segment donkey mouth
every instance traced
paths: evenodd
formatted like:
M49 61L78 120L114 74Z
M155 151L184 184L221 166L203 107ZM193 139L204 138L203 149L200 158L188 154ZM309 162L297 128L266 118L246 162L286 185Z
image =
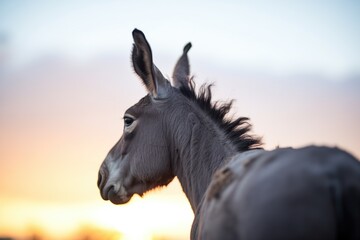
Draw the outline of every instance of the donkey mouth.
M123 194L121 195L117 192L116 192L114 188L111 188L108 193L107 195L108 199L109 200L114 204L118 205L119 204L124 204L128 202L131 199L132 195L127 194Z

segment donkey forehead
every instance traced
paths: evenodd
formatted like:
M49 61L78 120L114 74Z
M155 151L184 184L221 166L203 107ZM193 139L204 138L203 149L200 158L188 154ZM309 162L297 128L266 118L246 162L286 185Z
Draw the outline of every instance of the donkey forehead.
M163 108L167 108L169 104L176 102L179 104L184 98L179 92L178 90L170 86L171 87L171 91L169 91L169 95L167 98L163 99L155 99L149 94L140 99L137 103L132 106L125 111L125 115L128 114L135 117L139 117L141 115L146 112L150 112L154 113L158 110L162 109Z
M148 95L147 95L142 98L135 104L129 108L125 111L125 114L129 114L135 117L139 116L151 103L151 97Z

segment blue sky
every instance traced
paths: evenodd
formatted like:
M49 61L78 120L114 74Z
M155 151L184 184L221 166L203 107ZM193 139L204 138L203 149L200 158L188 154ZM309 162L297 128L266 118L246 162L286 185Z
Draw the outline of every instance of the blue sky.
M155 51L160 55L175 54L187 41L192 41L194 58L210 59L216 64L235 68L240 66L247 69L264 70L281 73L313 72L339 76L358 74L360 70L360 2L356 1L210 1L60 1L4 1L0 1L0 33L6 38L5 47L9 50L12 63L25 62L43 55L54 54L85 59L89 57L104 54L117 54L128 53L132 43L131 32L133 28L137 27L145 32Z

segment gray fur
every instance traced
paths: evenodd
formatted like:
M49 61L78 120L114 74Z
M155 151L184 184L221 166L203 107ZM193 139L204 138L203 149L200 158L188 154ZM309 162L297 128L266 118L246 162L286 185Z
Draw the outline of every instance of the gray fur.
M155 76L162 76L152 61L151 49L142 33L136 29L134 40L137 48L144 48L146 53L133 56L135 70L147 87L149 94L127 110L125 116L130 119L125 124L123 135L110 151L100 168L98 184L102 198L117 204L123 204L129 201L134 194L141 195L154 188L168 184L177 176L195 214L191 235L191 239L243 239L247 240L274 239L360 239L360 163L351 155L336 148L318 147L312 146L300 149L277 149L273 151L255 150L239 151L236 145L212 117L193 100L182 93L181 88L189 79L189 67L186 50L176 65L174 72L174 87L167 85L170 81L156 77L148 79L149 71Z
M217 193L217 197L209 197L211 185L206 193L192 229L192 239L243 239L250 240L273 239L320 239L360 239L360 163L354 157L339 149L333 148L311 146L299 149L277 149L272 151L256 150L236 155L225 167L233 174L231 183Z

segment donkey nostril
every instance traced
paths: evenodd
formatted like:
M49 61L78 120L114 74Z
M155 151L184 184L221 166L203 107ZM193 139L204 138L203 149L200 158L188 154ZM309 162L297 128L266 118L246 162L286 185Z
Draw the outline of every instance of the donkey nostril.
M97 184L99 189L102 190L102 189L106 184L108 176L108 170L105 164L103 163L100 168L99 172L98 173L98 177Z
M102 174L101 176L100 170L98 174L97 186L100 188L101 183L102 179Z

